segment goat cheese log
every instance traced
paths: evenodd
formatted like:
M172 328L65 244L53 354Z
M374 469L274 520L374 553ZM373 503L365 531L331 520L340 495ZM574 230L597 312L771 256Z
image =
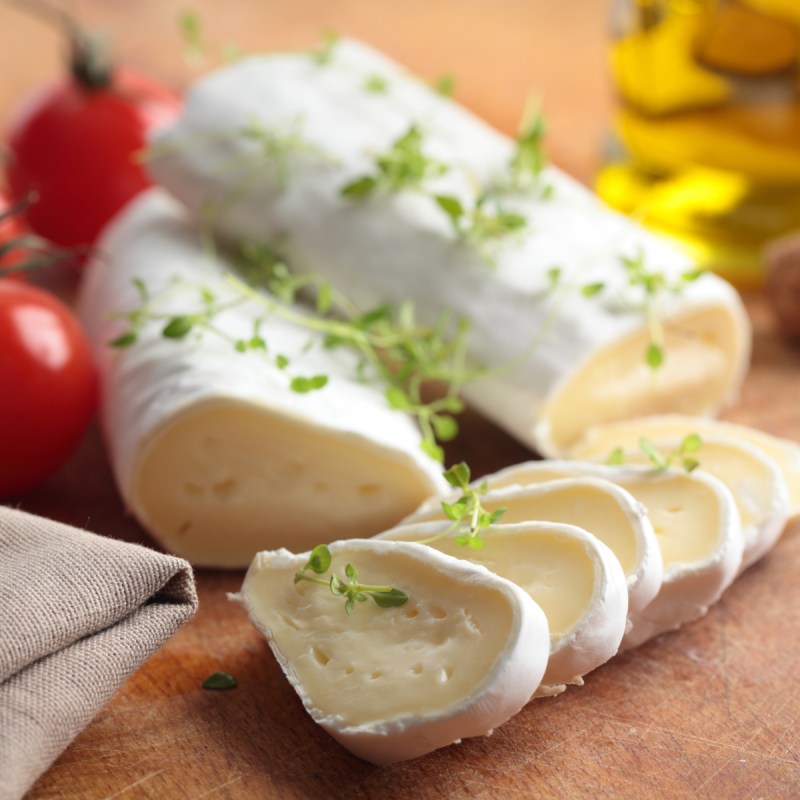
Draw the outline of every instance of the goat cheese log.
M130 511L165 548L205 567L246 567L259 550L287 545L299 551L331 539L371 535L397 522L444 484L438 465L421 452L419 433L410 418L388 408L382 389L355 379L355 359L349 352L324 350L318 335L273 314L265 317L259 329L269 352L236 352L231 340L207 331L178 340L161 336L162 322L145 327L131 347L111 348L109 342L127 330L128 321L110 318L110 313L132 310L142 301L133 280L140 280L152 298L152 308L167 315L201 310L201 290L208 290L222 303L234 293L224 279L226 263L203 249L201 237L185 218L184 209L158 189L139 198L117 218L100 243L101 254L86 274L79 304L100 367L102 388L101 415L117 485ZM254 321L266 311L253 300L216 314L213 325L232 340L252 337ZM319 391L300 395L289 388L294 370L302 375L327 374L329 383ZM288 356L291 364L281 371L268 354Z
M562 454L593 424L660 412L712 414L736 395L749 359L750 330L740 299L732 287L712 274L689 280L693 267L687 258L630 220L607 209L593 195L554 167L545 169L529 193L508 189L514 143L450 100L441 97L386 58L361 43L340 40L326 60L295 52L252 57L201 79L189 92L183 117L155 140L150 165L156 180L226 237L276 246L297 272L320 274L363 307L414 300L420 319L431 323L445 306L470 322L469 356L492 372L466 387L465 398L523 442L548 454ZM435 165L412 189L368 185L381 171L393 174L392 150L411 129L419 134L422 155ZM525 220L524 227L502 237L490 230L500 210ZM665 359L657 371L644 361L656 334ZM482 216L486 225L457 226ZM377 78L384 91L369 91Z

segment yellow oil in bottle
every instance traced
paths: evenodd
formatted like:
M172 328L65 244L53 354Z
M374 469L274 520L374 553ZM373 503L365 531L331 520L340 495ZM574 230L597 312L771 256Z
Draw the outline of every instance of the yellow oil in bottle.
M677 239L701 264L713 268L740 285L758 285L761 280L760 254L765 243L789 231L800 229L800 0L620 0L614 12L613 73L620 100L615 119L613 148L597 179L597 192L613 206L642 220L645 224Z

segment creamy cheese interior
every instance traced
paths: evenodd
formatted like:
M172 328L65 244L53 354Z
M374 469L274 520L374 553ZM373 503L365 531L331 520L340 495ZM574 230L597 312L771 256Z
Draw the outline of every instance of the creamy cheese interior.
M383 553L360 550L352 557L363 583L391 585L406 592L410 598L404 606L386 609L378 608L372 600L357 605L349 616L345 612L343 598L333 596L327 586L305 582L293 583L293 569L266 568L249 575L244 599L251 613L268 632L312 704L321 714L340 717L345 726L367 725L408 717L433 717L461 705L491 680L493 671L515 630L515 608L509 596L490 582L459 579L404 553ZM342 577L349 559L346 550L335 553L331 570Z
M719 545L722 524L719 500L712 488L684 473L654 473L637 478L630 474L617 482L645 506L659 544L665 569L679 563L701 562L711 557ZM489 479L490 489L516 484L529 485L581 475L580 470L523 468Z
M577 485L540 487L533 491L523 489L519 491L498 494L490 492L481 499L482 506L491 512L503 507L505 511L501 520L502 524L537 521L545 521L572 524L589 531L609 547L618 558L626 575L635 571L638 563L639 547L633 523L615 496L590 483ZM424 516L414 517L414 521L445 518L440 509L431 508Z
M677 316L664 325L664 350L667 358L656 372L643 361L649 341L649 334L645 328L608 346L595 355L550 398L541 411L539 426L547 429L552 451L562 453L568 451L590 426L616 420L671 411L692 414L706 413L718 407L734 379L744 345L733 311L722 305L693 311Z
M733 443L705 439L699 451L694 454L700 462L700 468L719 479L730 489L740 516L744 538L748 540L758 537L758 526L773 514L776 508L776 473L765 458L757 453ZM626 451L626 461L635 464L647 464L647 457L639 450ZM665 452L678 445L677 441L666 443L661 449Z
M303 420L239 401L218 400L199 403L159 428L143 448L134 472L133 509L144 525L174 552L197 564L219 567L246 567L257 551L285 547L299 552L339 538L368 537L396 523L430 494L431 488L411 462L404 462L361 437L319 428Z
M485 546L477 550L458 544L450 535L429 543L434 548L449 555L483 565L496 574L509 580L521 587L539 604L547 618L552 640L556 641L562 638L579 624L591 606L599 577L598 568L583 541L555 530L506 531L501 524L484 536ZM396 540L419 541L431 534L415 532L413 525L388 532L382 537Z

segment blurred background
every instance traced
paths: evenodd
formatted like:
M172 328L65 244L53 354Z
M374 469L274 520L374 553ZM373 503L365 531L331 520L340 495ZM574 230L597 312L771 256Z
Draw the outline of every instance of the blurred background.
M61 4L86 26L107 33L118 62L143 70L179 88L195 75L221 61L220 49L232 43L245 53L280 47L309 47L318 42L325 28L366 40L427 79L453 74L456 98L501 129L514 133L529 93L540 97L550 125L548 145L552 158L588 184L594 176L610 112L612 92L607 65L611 0L350 0L75 0ZM57 30L23 9L25 2L0 3L0 129L5 129L10 111L31 91L57 76L64 63L64 41ZM179 19L188 10L200 20L210 59L205 63L189 65Z

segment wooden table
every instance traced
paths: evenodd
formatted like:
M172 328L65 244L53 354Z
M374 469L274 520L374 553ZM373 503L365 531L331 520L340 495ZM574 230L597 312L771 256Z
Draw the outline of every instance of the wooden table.
M353 798L531 797L544 798L790 798L800 796L800 691L796 675L800 652L800 584L794 570L800 563L800 524L792 525L771 555L746 573L703 620L618 657L558 698L535 701L493 735L384 770L352 758L309 720L261 638L225 594L239 588L242 573L201 571L197 575L201 604L199 615L136 673L34 788L32 798L322 798L334 795ZM595 168L611 104L604 59L609 2L593 0L306 0L270 4L193 0L211 40L235 40L245 49L311 44L324 26L367 39L429 78L450 70L459 77L457 97L497 125L511 132L530 87L538 89L551 125L550 151L554 160L587 182ZM47 483L17 499L22 508L132 541L148 541L139 527L122 512L97 430L92 429L71 461ZM754 364L740 401L726 416L800 441L800 350L779 340L762 297L747 298L755 326ZM142 0L125 4L86 0L75 4L87 20L112 30L121 59L179 84L188 80L175 20L184 4L173 0ZM0 4L0 120L22 94L58 70L58 39L38 23ZM464 458L484 473L531 455L477 415L467 415L460 442L449 449L449 460ZM202 678L220 668L236 674L241 685L235 691L212 693L200 689Z

